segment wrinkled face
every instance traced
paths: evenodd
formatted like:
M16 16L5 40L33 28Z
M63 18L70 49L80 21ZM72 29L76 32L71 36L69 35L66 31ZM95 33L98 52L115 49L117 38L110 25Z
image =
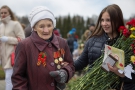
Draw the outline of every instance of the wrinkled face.
M109 16L108 12L104 12L102 15L101 20L101 25L104 31L108 34L112 34L112 28L111 24L110 15Z
M5 17L9 16L9 12L8 9L4 8L3 7L0 11L0 14L1 18L5 18Z
M34 28L34 31L36 31L39 37L45 40L48 40L52 35L53 29L54 29L52 21L49 19L44 19L42 20L41 20L37 23L36 24Z

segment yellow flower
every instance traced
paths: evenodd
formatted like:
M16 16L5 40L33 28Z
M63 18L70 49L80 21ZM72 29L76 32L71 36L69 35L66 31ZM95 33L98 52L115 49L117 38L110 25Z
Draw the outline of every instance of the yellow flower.
M131 38L135 38L135 35L131 34L130 37Z
M131 56L131 61L134 65L135 63L135 56Z
M131 31L135 30L135 27L133 27L130 29Z

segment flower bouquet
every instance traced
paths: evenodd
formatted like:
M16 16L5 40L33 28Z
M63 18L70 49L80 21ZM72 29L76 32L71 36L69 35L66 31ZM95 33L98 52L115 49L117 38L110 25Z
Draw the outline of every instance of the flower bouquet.
M69 90L104 90L115 89L120 83L120 81L119 76L118 76L111 72L106 72L102 69L101 68L102 62L104 57L104 53L103 53L100 58L97 59L93 64L94 64L92 68L82 77L75 81L74 86ZM120 32L120 38L118 38L116 42L113 46L113 47L123 50L125 54L125 66L131 63L132 62L133 62L132 65L135 65L135 56L131 56L134 55L135 55L135 19L132 19L132 20L126 23L126 27L124 26L120 26L119 30ZM131 57L131 61L130 59Z

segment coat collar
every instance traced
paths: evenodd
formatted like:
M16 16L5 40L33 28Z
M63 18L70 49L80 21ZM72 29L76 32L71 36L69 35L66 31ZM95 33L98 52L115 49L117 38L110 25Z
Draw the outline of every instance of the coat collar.
M110 39L110 38L107 34L106 32L104 35L106 37L106 41L108 45L113 45L120 36L118 34L116 37L112 39Z
M104 33L105 37L109 40L111 40L110 38L107 33ZM113 40L115 40L121 36L119 35L118 35L112 39Z
M53 46L55 46L58 50L60 48L59 45L58 37L54 34L52 35L54 35L52 41L48 42L43 39L39 37L35 31L33 31L30 37L35 46L40 50L38 51L43 51L49 43L53 44Z
M2 19L1 18L1 22L4 22L2 23L7 24L11 19L10 15L6 17Z

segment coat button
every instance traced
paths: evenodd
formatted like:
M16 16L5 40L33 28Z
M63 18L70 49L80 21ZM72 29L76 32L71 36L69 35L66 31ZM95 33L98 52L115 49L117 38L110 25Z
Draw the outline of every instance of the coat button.
M52 47L52 44L48 43L50 44L47 46Z
M51 66L54 66L54 62L51 62Z
M51 86L54 86L54 83L51 83Z

